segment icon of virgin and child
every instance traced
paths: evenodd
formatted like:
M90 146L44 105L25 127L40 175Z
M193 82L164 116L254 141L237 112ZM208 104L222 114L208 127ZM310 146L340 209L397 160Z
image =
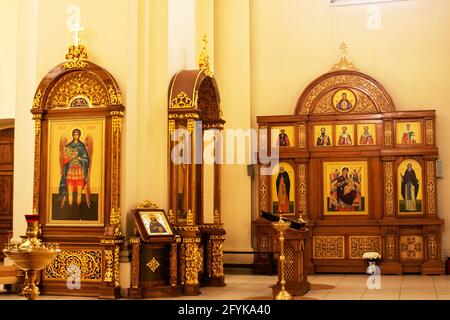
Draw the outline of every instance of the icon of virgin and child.
M354 169L351 173L349 167L344 167L341 172L339 169L335 169L329 176L330 188L330 192L329 211L362 211L361 191L362 167L358 170Z

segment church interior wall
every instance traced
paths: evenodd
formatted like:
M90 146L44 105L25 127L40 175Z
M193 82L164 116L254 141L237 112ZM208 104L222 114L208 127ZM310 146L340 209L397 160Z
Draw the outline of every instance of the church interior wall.
M210 54L220 91L226 128L256 129L256 115L293 114L296 102L303 89L314 79L327 71L340 56L339 43L346 42L349 48L349 58L364 72L373 76L385 86L393 98L398 110L437 109L437 142L444 165L444 178L438 180L438 205L440 217L450 221L450 202L445 199L446 190L450 188L449 170L445 164L450 157L450 145L445 142L450 130L450 113L446 111L450 98L447 93L450 82L450 47L448 40L450 2L446 0L416 0L377 4L381 20L380 28L368 29L368 20L373 18L366 5L330 7L328 0L214 0L194 0L184 3L189 14L182 23L175 18L180 16L181 1L159 0L96 1L86 0L27 0L21 1L5 0L0 2L0 10L9 28L0 30L9 62L0 61L0 118L16 117L16 154L15 159L14 234L16 238L25 233L24 214L32 210L33 160L34 134L30 111L35 89L45 73L62 60L73 35L67 29L67 6L74 3L81 8L81 23L87 30L81 35L91 60L109 70L117 80L124 96L126 108L122 168L122 218L125 226L127 213L142 200L151 200L167 210L167 90L171 78L177 69L195 67L203 33L208 32ZM223 165L222 174L222 215L227 233L224 250L251 250L251 219L257 216L257 192L256 179L248 178L246 165ZM450 253L450 226L443 226L443 256ZM122 265L121 282L125 288L129 282L129 266L125 261ZM236 257L225 255L225 262L249 262L246 257ZM190 25L183 33L185 24ZM191 42L184 41L186 35Z

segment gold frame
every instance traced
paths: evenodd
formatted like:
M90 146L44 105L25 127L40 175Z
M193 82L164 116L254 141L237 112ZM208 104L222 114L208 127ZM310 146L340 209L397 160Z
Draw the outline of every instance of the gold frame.
M48 148L47 171L46 195L45 199L46 203L46 225L51 226L58 226L62 225L67 226L92 226L94 227L103 226L104 222L104 211L105 173L106 135L105 137L106 125L106 120L102 117L96 117L88 119L77 118L63 119L54 119L48 120L48 135L47 144ZM52 143L53 142L53 128L62 125L68 125L70 129L67 133L77 127L93 125L100 125L101 135L101 151L95 150L96 159L100 158L99 162L100 186L98 195L97 221L86 220L78 222L77 220L53 220L53 203L52 198L54 193L51 191L52 185L51 181L53 177L53 169L56 164L52 162L52 157L56 151ZM82 137L86 136L86 132L82 132ZM81 125L78 125L77 121L85 124ZM88 178L91 179L92 175Z
M138 230L143 240L149 240L156 237L174 237L174 231L172 226L164 210L160 209L134 209L133 214L134 220ZM166 231L164 232L152 232L150 228L152 215L156 216L157 222L159 222L161 227Z
M323 211L325 216L348 216L352 215L357 216L369 216L369 182L368 161L350 161L337 161L323 162ZM330 211L328 206L329 188L329 175L330 169L338 169L335 167L339 167L339 174L341 174L344 167L346 167L350 170L349 174L353 173L352 169L356 167L360 167L362 172L362 182L359 183L362 185L361 192L361 196L364 197L364 204L365 206L363 211Z
M418 215L423 216L425 212L426 202L425 198L426 190L426 186L424 186L424 168L422 163L415 159L411 158L408 158L401 161L398 165L396 170L397 182L397 214L400 216L407 216ZM414 171L419 183L419 189L417 198L415 200L416 202L420 201L421 211L401 211L401 202L406 200L402 199L401 191L401 177L405 172L405 164L407 168L408 163L411 163ZM421 169L418 173L417 169Z
M296 134L296 125L294 124L288 124L286 125L282 125L272 126L271 125L269 134L270 138L270 142L271 148L279 148L280 150L290 148L295 148L297 145ZM288 138L289 142L289 146L277 146L277 143L280 132L283 128L284 129ZM274 133L277 132L276 134Z

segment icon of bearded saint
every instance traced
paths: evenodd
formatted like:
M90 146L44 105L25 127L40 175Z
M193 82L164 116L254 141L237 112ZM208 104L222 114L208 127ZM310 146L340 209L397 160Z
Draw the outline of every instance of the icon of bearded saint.
M85 191L85 199L87 207L91 208L90 195L90 176L93 153L93 138L89 134L82 142L81 137L82 134L80 129L74 129L72 132L72 140L70 143L68 136L64 134L60 139L59 154L60 171L61 177L59 188L59 198L61 202L61 208L63 208L67 200L70 209L72 209L74 202L73 195L76 194L76 205L81 208L82 200L82 192Z

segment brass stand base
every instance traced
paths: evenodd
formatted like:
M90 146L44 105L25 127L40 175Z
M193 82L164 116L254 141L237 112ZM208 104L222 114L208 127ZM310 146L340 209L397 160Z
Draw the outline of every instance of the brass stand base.
M302 283L287 283L285 286L285 290L289 292L292 296L302 296L308 293L311 289L311 284L307 281L306 281ZM275 284L277 285L272 286L272 294L275 296L279 294L282 290L282 288L280 284Z
M283 290L279 292L277 296L275 296L275 300L293 300L293 296L289 293L290 292L284 291Z
M33 284L35 283L31 284L30 284L25 287L22 292L23 296L28 300L37 300L40 295L40 292L38 287Z

